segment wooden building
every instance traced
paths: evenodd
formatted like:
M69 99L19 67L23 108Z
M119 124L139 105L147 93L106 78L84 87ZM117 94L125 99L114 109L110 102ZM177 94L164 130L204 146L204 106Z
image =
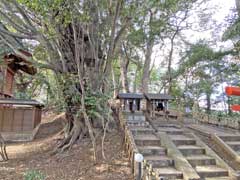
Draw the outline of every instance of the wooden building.
M122 106L122 110L125 111L129 111L133 112L142 110L142 101L144 97L143 94L137 93L119 93L117 96L118 100L119 98Z
M146 103L146 108L148 112L149 112L151 117L155 117L156 113L157 111L158 113L156 114L165 115L169 113L168 108L168 101L173 99L174 98L169 95L165 94L158 94L148 93L143 95L145 96L147 102Z
M42 105L38 102L34 100L25 100L15 99L13 95L14 91L14 78L17 73L23 73L21 72L27 73L33 76L37 71L30 61L26 59L31 58L31 54L23 50L19 50L19 54L13 53L9 53L3 56L3 62L0 67L0 131L5 140L10 141L27 141L32 140L36 131L36 127L40 124L41 120L41 113Z
M24 100L16 99L10 98L12 99L8 99L4 98L6 99L0 99L0 131L5 140L10 141L28 141L33 139L34 135L36 132L37 128L41 121L41 110L43 106L43 105L38 102L34 100Z

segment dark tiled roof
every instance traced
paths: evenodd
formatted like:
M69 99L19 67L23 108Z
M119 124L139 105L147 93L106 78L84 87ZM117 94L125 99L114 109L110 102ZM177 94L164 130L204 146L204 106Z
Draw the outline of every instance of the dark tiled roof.
M171 96L167 94L160 94L148 93L146 94L145 95L146 99L151 100L172 100L175 99Z
M139 93L119 93L117 96L118 99L143 99L144 98L143 94Z

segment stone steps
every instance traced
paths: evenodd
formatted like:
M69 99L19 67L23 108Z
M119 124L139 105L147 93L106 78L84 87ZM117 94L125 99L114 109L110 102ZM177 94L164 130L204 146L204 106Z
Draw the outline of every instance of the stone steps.
M156 175L158 180L178 180L183 179L183 173L175 169L175 165L174 160L167 155L167 149L162 147L159 137L155 135L155 131L149 123L140 121L139 123L131 121L128 126L132 134L139 153L143 154L144 158L149 165L150 163ZM204 147L197 145L197 140L192 136L188 134L184 134L184 130L182 128L167 124L163 126L158 126L158 132L166 132L178 149L189 163L196 171L201 178L201 180L224 180L229 179L227 170L221 168L216 165L216 159L207 155ZM228 139L228 137L224 137L232 143L234 143L233 139ZM233 137L237 139L239 137Z
M154 156L150 155L152 156L144 156L144 158L147 162L147 163L151 164L153 168L160 168L165 167L174 166L174 161L170 158L166 156L162 155L164 156Z
M196 143L196 141L194 139L186 137L176 137L178 136L174 137L171 138L173 142L174 142L176 146L185 145L195 145Z
M143 122L133 121L128 121L127 123L129 127L134 126L140 126L145 127L149 127L149 123L144 121Z
M190 155L186 156L186 158L193 167L200 166L212 165L216 165L216 160L213 158L209 156L205 155L191 155L189 156Z
M159 178L159 180L162 178L163 180L168 179L176 180L177 179L183 179L183 175L182 172L179 171L172 167L169 167L165 168L159 168L155 169L154 167L154 169L157 174Z
M196 155L205 154L205 149L201 147L193 145L181 145L179 146L178 147L178 148L184 156L191 154L192 155Z
M219 137L224 141L240 141L240 135L220 135Z
M142 146L144 147L139 147L139 152L145 156L152 155L166 155L167 151L166 149L159 146Z
M161 144L160 140L155 136L153 135L136 135L135 137L134 135L135 144L138 146L160 146Z
M170 135L169 135L179 150L185 157L188 162L194 167L196 171L201 178L201 179L212 178L212 180L222 180L219 178L227 178L229 179L228 175L228 171L217 166L216 163L216 159L207 155L206 156L206 152L205 148L200 146L196 145L196 140L188 135L181 134L177 135L170 132L172 134Z
M136 128L134 127L129 129L131 130L131 131L133 135L140 135L149 134L153 134L154 132L154 130L150 128L140 127Z
M229 180L229 177L225 176L227 177L213 177L205 178L205 180Z
M174 168L174 160L168 157L167 154L167 149L162 147L160 139L155 135L154 134L155 130L151 128L149 124L145 122L136 123L131 121L132 122L128 124L128 126L132 134L139 153L143 154L144 158L149 165L150 163L153 168L154 173L155 172L158 177L157 179L161 179L162 178L164 180L168 179L168 180L172 179L177 180L182 180L183 176L182 172L178 171Z
M235 151L240 151L240 141L226 141L226 145L227 144Z
M209 165L211 166L196 166L196 171L202 179L203 178L209 177L213 177L217 178L215 177L221 178L219 177L224 177L228 176L228 171L222 168L215 166Z
M166 132L167 134L171 134L176 135L184 133L183 132L183 130L178 128L172 127L160 127L162 128L158 128L158 131Z

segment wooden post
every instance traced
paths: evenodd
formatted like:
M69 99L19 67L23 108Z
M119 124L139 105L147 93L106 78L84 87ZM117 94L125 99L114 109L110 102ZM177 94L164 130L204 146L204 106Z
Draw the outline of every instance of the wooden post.
M13 89L14 75L15 73L9 68L7 68L5 72L5 76L3 88L3 93L11 96L13 93Z
M154 119L155 117L155 100L153 100L152 104L153 114Z

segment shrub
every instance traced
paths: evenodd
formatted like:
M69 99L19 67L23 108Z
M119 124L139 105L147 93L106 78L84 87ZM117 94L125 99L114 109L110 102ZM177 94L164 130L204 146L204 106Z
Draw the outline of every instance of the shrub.
M31 171L27 171L24 175L24 180L45 180L45 176L42 172L34 170L29 170Z

